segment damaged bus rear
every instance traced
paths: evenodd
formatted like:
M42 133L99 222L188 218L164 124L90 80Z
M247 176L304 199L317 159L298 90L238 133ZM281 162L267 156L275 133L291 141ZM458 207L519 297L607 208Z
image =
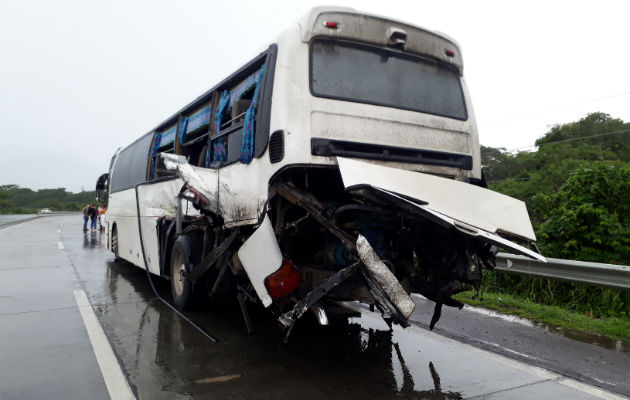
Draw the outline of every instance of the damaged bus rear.
M174 303L183 308L189 305L193 291L214 296L236 296L248 326L248 302L260 303L279 321L286 339L297 320L310 309L323 324L330 306L346 301L361 301L378 309L387 322L406 326L415 305L408 294L418 292L436 303L431 329L439 318L442 305L462 307L451 295L480 285L483 268L492 268L498 247L542 260L535 247L535 237L524 202L487 190L482 174L476 122L463 76L463 62L458 43L443 34L347 8L315 8L280 35L275 43L240 69L113 157L109 172L99 179L97 191L109 187L107 226L109 248L118 256L169 280Z

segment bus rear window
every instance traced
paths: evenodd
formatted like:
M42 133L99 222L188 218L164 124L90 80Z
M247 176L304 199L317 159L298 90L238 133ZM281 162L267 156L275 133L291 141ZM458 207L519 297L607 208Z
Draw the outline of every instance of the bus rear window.
M458 74L435 62L423 59L408 57L384 50L348 44L335 43L326 41L314 41L311 47L311 93L316 96L404 109L442 116L462 120L467 120L467 113L463 94Z

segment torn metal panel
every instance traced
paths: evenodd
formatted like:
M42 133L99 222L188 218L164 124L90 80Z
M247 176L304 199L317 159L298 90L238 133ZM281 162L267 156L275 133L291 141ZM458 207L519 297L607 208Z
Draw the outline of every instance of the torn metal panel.
M157 237L157 219L163 217L174 217L177 209L177 197L183 183L182 179L177 178L156 184L139 186L137 192L138 196L142 231L143 237ZM137 265L141 262L141 252L131 250L140 246L138 235L133 235L130 239L119 242L121 256ZM160 271L160 261L158 241L145 241L144 246L149 272L159 275ZM136 212L132 209L123 210L117 209L109 212L115 212L119 215L129 215L135 218L119 218L116 222L117 231L122 232L137 229L135 220ZM113 194L110 198L117 198L117 204L135 204L135 193L131 191L123 191ZM200 214L192 206L186 210L186 215L195 216ZM121 199L122 195L126 197Z
M365 237L358 235L357 244L357 251L360 258L370 274L385 293L391 302L406 319L410 317L415 308L415 304L395 276L383 262L370 245Z
M382 189L391 193L402 195L428 203L426 208L454 220L494 234L501 232L532 241L537 240L531 225L525 204L521 201L496 192L466 183L422 173L386 167L364 162L338 157L337 159L344 185L346 189L360 185L368 185Z
M271 224L267 216L265 216L264 220L258 228L245 242L238 251L238 256L255 290L263 305L267 307L272 303L272 299L267 290L264 283L265 278L279 269L282 263L282 254L279 247Z
M174 171L181 177L188 187L193 193L204 201L204 208L212 212L216 213L218 209L218 203L217 199L218 191L218 172L214 170L192 166L187 161L185 157L177 155L165 153L160 153L166 168Z
M510 241L499 236L463 223L433 210L429 206L416 203L390 192L376 188L376 189L412 206L429 218L440 221L454 227L459 231L471 237L477 237L511 250L519 254L527 256L531 258L546 262L546 258L542 255Z
M281 315L278 320L286 329L285 337L285 341L287 340L295 323L309 308L313 306L323 297L336 287L355 273L362 265L358 262L342 269L335 274L331 276L319 286L311 291L289 311Z
M146 185L140 189L142 201L140 207L142 216L151 216L155 217L170 216L175 216L177 208L177 196L181 189L183 183L182 179L174 179L158 185ZM190 207L188 211L187 215L198 215L198 211Z
M269 184L269 176L267 175L268 161L261 159L253 159L250 164L235 163L221 168L218 172L219 176L218 196L219 202L219 213L224 220L227 227L231 227L257 224L263 212L265 204L268 198Z

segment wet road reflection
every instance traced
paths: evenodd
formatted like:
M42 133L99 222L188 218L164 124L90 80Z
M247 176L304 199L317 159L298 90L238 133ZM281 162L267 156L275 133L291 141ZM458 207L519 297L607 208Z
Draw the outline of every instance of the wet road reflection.
M453 391L443 390L435 360L424 358L410 363L405 360L406 353L421 352L421 344L396 339L397 334L380 321L343 310L346 314L332 317L331 326L319 327L310 313L298 324L288 344L282 343L279 330L263 309L251 311L255 331L251 336L247 333L236 301L205 305L187 314L221 341L217 344L211 343L153 296L143 271L128 264L109 262L104 296L111 301L96 307L106 330L113 331L114 345L139 393L139 398L294 398L298 395L305 399L344 398L397 398L458 399L463 395ZM156 278L160 292L168 296L168 284Z
M84 249L87 248L102 247L101 242L101 232L99 231L87 231L89 232L84 232L83 237L83 244L82 246Z
M205 304L185 314L221 341L215 345L155 297L144 270L125 262L114 263L112 254L105 247L106 235L100 232L84 233L79 229L59 229L70 224L69 218L54 228L64 246L63 252L54 245L54 254L71 268L50 269L71 281L73 288L59 287L61 299L71 298L72 289L80 287L85 290L113 349L139 399L276 399L283 398L318 399L401 398L405 399L512 398L553 398L592 399L531 370L526 366L492 355L416 326L404 330L396 327L390 331L381 319L365 313L330 316L331 326L318 327L313 314L307 313L297 324L288 344L282 342L279 329L264 309L248 304L255 332L248 336L236 298L222 303ZM170 298L170 287L167 281L155 278L156 287L163 297ZM51 254L42 254L42 259L51 260Z
M595 333L577 331L545 323L535 323L535 326L541 327L547 330L547 331L561 334L566 337L582 342L593 344L611 350L619 351L623 353L630 354L630 341L609 338Z

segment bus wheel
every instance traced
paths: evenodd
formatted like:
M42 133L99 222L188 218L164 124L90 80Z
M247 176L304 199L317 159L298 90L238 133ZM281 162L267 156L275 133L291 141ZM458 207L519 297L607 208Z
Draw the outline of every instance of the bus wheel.
M186 273L192 270L194 253L193 255L194 244L191 238L184 236L180 236L174 243L171 254L171 267L170 272L171 292L174 303L180 308L185 309L190 305L192 297L192 282L186 278Z
M119 246L118 239L117 230L116 226L114 226L112 231L111 242L111 250L114 254L116 262L120 260L119 253Z

